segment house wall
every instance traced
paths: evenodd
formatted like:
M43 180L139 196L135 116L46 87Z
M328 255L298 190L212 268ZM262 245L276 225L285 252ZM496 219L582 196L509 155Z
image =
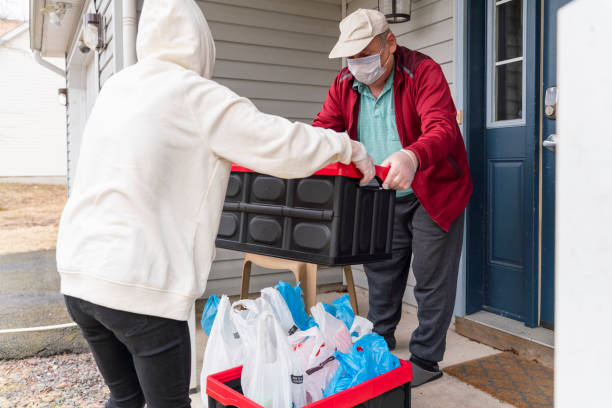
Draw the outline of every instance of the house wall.
M107 0L95 0L97 11L104 16L105 38L105 48L99 53L97 68L99 75L99 83L101 88L106 80L121 68L118 64L117 57L121 54L117 49L118 36L121 36L121 25L115 22L120 19L120 11L116 6L120 5L121 1Z
M449 84L453 98L455 94L455 80L454 73L455 51L454 47L455 29L455 0L414 0L412 6L412 13L410 22L390 25L391 29L397 38L398 44L423 53L429 56L439 63ZM378 4L377 0L347 0L347 15L360 8L377 8ZM415 283L415 279L411 269L403 301L416 306L413 290ZM353 266L355 283L361 287L367 288L367 280L362 266Z
M63 78L36 63L29 47L29 34L27 28L15 37L0 45L0 176L64 176L66 172L65 109L58 103L57 90L65 86ZM49 59L53 63L63 69L63 60Z

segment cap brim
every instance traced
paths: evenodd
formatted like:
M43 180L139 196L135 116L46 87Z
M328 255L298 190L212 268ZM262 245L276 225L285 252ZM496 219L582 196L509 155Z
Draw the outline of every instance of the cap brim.
M330 59L338 58L347 57L357 54L367 47L374 37L370 38L367 38L356 40L349 41L339 40L335 45L329 55Z

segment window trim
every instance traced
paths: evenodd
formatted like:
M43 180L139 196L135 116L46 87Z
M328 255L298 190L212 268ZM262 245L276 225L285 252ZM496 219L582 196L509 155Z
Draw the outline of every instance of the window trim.
M497 63L495 60L494 49L496 45L494 28L496 7L515 0L488 0L487 5L486 62L486 128L497 128L523 126L526 124L526 64L527 26L527 11L526 4L528 0L522 0L522 21L523 19L522 45L523 49L522 56ZM502 65L522 60L522 118L518 119L502 120L494 120L496 104L495 103L495 67Z

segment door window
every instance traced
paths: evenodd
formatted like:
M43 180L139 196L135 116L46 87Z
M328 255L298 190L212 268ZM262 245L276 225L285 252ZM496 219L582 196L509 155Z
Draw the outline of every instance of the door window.
M524 20L525 14L523 0L489 0L487 34L487 127L516 126L525 123L524 111L525 105L525 39Z

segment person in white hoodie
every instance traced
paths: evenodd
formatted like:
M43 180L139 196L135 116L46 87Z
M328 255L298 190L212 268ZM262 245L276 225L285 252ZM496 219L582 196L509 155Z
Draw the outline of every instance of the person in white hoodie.
M57 265L68 310L87 340L110 391L107 407L142 407L145 402L151 407L189 407L190 346L187 319L196 299L204 293L209 272L215 253L215 241L232 161L263 173L285 178L307 177L331 162L354 163L364 175L364 184L375 176L372 161L361 144L351 141L346 134L294 122L260 112L248 99L240 97L211 79L215 60L215 46L204 15L193 0L144 0L137 39L138 62L111 77L101 90L84 131L74 185L61 218L57 246Z

